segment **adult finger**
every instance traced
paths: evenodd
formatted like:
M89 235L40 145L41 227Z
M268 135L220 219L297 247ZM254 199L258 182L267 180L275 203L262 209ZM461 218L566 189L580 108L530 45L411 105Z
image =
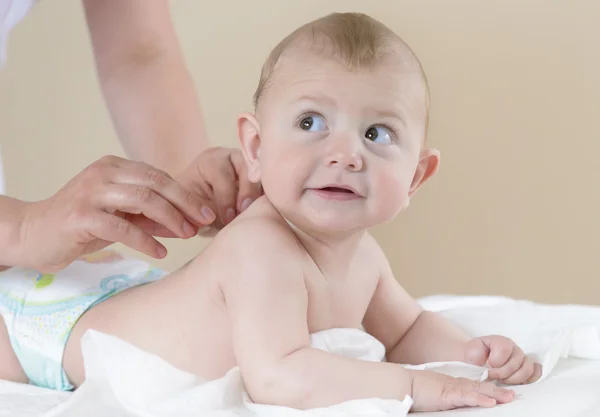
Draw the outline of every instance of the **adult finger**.
M164 226L148 218L143 215L136 215L128 213L120 213L123 218L128 221L137 226L144 232L151 236L165 238L174 238L180 237L168 229Z
M107 212L99 211L91 216L88 222L86 230L96 238L110 242L118 242L147 255L156 258L165 258L167 251L164 246L151 236L144 232L137 226L120 217L106 213Z
M186 217L198 225L206 225L212 223L215 218L214 214L195 193L187 189L163 171L154 168L146 164L129 165L130 161L123 163L128 169L120 169L116 170L113 176L113 182L147 187L159 194L176 208L182 212Z
M220 163L217 172L212 174L210 184L214 194L214 198L221 221L225 225L231 222L237 215L236 208L237 190L238 192L236 173L230 158L226 157Z
M112 184L107 187L106 191L97 197L102 205L109 208L132 214L141 214L146 217L163 226L174 234L182 238L188 238L194 236L196 232L196 228L189 223L179 211L159 194L149 187L127 184Z
M231 153L231 158L232 164L236 172L236 175L238 179L238 184L237 207L238 213L240 213L247 209L252 202L262 195L262 188L260 184L251 182L248 177L247 166L243 158L241 151Z

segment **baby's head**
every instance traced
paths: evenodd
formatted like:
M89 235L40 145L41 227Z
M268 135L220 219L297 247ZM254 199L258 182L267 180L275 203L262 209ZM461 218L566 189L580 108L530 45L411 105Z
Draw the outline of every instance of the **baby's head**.
M334 13L300 27L277 45L265 63L255 97L255 114L242 114L238 122L238 133L247 163L250 181L261 182L266 196L288 221L305 231L313 230L334 233L358 231L391 220L406 207L415 191L437 170L439 159L438 151L426 147L429 102L427 82L419 61L408 46L387 27L366 15L354 13Z

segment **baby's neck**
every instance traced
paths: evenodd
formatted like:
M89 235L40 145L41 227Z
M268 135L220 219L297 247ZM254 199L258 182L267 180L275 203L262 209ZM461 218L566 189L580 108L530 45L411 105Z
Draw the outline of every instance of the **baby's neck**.
M286 220L300 243L322 273L327 277L338 277L343 278L348 275L348 269L367 230L361 230L349 233L332 236L312 231L303 230Z

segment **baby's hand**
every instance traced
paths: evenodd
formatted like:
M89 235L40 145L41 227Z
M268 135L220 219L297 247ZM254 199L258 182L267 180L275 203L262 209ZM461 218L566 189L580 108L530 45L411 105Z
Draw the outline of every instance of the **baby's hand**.
M465 358L468 363L480 366L486 365L490 367L489 374L489 380L497 380L503 383L513 385L527 384L537 381L541 375L541 365L537 363L525 355L523 351L510 339L502 336L496 336L492 335L473 339L468 344L465 353Z
M493 382L481 382L463 378L456 378L432 371L409 371L412 377L412 392L413 406L411 410L424 412L442 411L465 407L492 407L499 403L507 403L512 401L515 395L513 391L498 387Z

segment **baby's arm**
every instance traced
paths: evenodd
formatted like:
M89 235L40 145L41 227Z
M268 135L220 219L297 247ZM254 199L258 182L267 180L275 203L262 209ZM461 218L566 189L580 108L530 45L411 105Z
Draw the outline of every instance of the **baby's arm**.
M373 241L373 255L381 266L380 278L376 289L365 316L363 324L367 332L375 337L385 345L387 354L387 360L394 363L411 364L419 364L440 361L465 361L465 353L470 337L449 321L432 312L424 311L414 298L409 295L394 277L388 262L385 256L377 244Z
M365 330L381 341L386 346L387 361L404 364L418 364L441 361L457 361L489 366L489 379L502 381L507 384L519 384L535 382L541 375L541 366L528 357L513 341L505 337L492 335L472 339L454 324L435 313L423 310L413 298L409 296L393 276L387 260L378 246L373 240L374 255L383 266L378 284L366 313L363 323ZM416 389L418 385L415 381L412 388Z
M232 262L225 266L226 274L223 290L228 311L232 321L232 335L235 354L248 392L255 402L303 409L326 406L352 399L369 398L403 399L407 395L411 395L411 377L405 369L398 365L390 363L377 363L355 360L311 348L307 319L308 297L303 274L304 266L298 243L283 226L270 222L253 220L252 222L240 223L225 232L233 235L226 237L232 242L231 255Z

